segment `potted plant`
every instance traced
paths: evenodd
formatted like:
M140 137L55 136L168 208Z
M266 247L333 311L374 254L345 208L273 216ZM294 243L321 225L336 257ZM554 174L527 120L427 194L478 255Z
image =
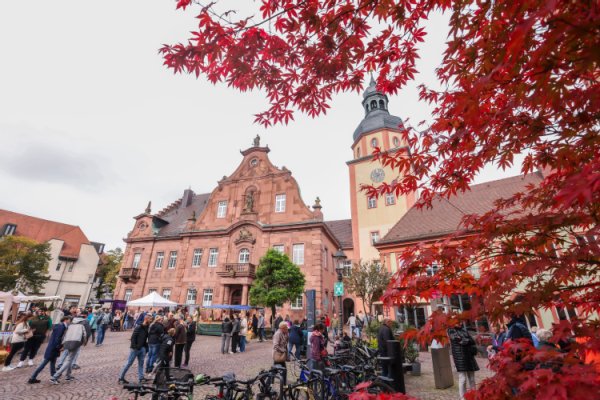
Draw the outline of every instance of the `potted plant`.
M419 376L421 373L421 365L419 361L419 352L416 343L412 342L405 347L404 351L404 355L406 362L411 364L411 374L414 376Z

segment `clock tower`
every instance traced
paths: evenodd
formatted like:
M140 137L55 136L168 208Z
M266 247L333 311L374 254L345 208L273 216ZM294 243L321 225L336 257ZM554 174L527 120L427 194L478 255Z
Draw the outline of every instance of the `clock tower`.
M354 261L379 259L379 254L372 244L386 235L389 230L404 215L414 202L414 194L397 198L393 195L385 195L378 198L369 198L366 192L360 190L361 185L377 185L384 181L388 183L399 177L397 172L388 167L384 167L379 161L374 161L372 153L377 146L383 151L392 153L409 151L400 134L401 118L389 114L388 108L388 99L386 95L376 89L375 81L371 78L370 86L364 91L362 104L365 116L354 132L352 145L353 159L347 162L349 168Z

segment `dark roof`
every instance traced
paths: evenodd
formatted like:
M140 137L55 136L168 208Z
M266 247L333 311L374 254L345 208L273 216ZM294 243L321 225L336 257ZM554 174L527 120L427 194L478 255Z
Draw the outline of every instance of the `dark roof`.
M182 198L178 200L166 209L158 213L158 216L162 219L168 222L168 224L161 228L158 233L159 236L177 234L184 231L188 220L195 210L196 217L199 217L206 206L211 193L206 193L204 194L193 194L190 203L187 207L181 207Z
M353 247L352 234L352 224L351 219L344 219L346 220L341 220L325 221L326 226L330 229L340 244L342 248L349 248Z
M463 216L471 214L482 214L491 210L496 200L509 197L518 192L526 191L526 186L530 184L538 184L542 179L538 173L528 174L488 182L471 186L471 190L456 195L448 199L438 196L432 200L432 208L425 208L419 209L414 206L402 217L378 243L377 245L417 240L438 236L455 232L460 229L460 224Z
M377 110L371 111L360 123L354 132L353 139L355 141L362 135L369 132L385 128L399 130L402 123L402 120L398 117L389 114L388 110L378 109Z
M21 236L26 237L41 243L54 239L62 240L64 244L61 249L59 256L74 259L78 259L82 244L90 244L88 239L81 229L77 226L47 220L35 217L0 209L0 228L6 224L12 224L16 225L15 236Z

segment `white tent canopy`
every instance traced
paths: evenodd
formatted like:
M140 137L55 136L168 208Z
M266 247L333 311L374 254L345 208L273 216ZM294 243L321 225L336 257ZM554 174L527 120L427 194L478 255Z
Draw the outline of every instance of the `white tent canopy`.
M0 325L0 330L4 328L6 325L11 308L13 303L19 303L40 301L59 300L62 298L59 296L28 296L19 291L16 296L11 292L6 292L0 291L0 300L3 304L2 311L2 325Z
M153 292L141 298L132 301L128 301L127 304L128 307L166 307L177 306L177 303L169 300L161 296L157 292Z

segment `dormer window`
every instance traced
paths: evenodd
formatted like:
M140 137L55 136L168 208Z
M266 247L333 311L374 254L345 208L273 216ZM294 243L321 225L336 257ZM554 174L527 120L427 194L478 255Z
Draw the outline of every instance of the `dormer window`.
M217 214L217 218L225 218L227 209L227 201L219 201L218 203Z
M371 103L371 109L376 109L377 107L377 102L376 100L372 100Z
M376 138L372 138L374 139L371 139L371 147L376 148L378 145L378 140Z
M10 236L14 235L17 226L14 224L6 224L0 235L1 236Z
M385 105L384 100L380 99L382 100L379 100L379 108L381 109L385 109Z

